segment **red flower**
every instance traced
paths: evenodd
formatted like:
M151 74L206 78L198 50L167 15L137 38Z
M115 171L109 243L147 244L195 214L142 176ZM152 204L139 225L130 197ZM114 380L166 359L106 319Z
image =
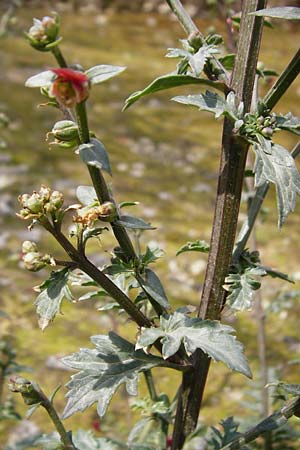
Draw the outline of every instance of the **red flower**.
M62 105L70 108L74 107L78 103L80 103L88 98L89 92L89 78L83 73L72 69L64 68L59 68L57 69L51 69L51 71L55 73L56 77L53 82L51 88L50 94L55 97L58 102Z

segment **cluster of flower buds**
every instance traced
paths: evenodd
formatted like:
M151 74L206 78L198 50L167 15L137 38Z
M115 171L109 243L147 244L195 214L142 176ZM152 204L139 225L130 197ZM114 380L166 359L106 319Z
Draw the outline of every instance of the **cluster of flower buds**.
M29 241L24 241L22 245L22 250L21 255L24 265L27 270L35 272L40 270L48 265L55 266L55 261L50 255L46 254L41 254L38 250L36 243Z
M38 219L48 214L48 213L52 214L59 210L62 206L64 201L62 192L56 191L57 190L51 191L50 187L42 186L39 192L34 191L31 195L29 194L23 194L18 197L19 202L22 208L17 216L25 220L30 219Z
M276 114L272 113L268 116L260 116L248 113L243 119L236 122L235 125L235 131L240 133L242 135L253 137L258 134L260 134L269 140L271 138L276 128Z
M51 51L52 48L58 44L62 40L58 36L60 28L60 23L58 15L54 15L54 17L45 16L41 20L37 19L33 19L33 25L26 34L31 46L40 51Z
M64 149L73 149L77 147L80 143L79 133L77 124L75 122L68 120L63 120L56 123L51 131L52 132L47 133L46 140L48 141L52 140L49 143L50 148L52 147L56 147Z
M77 216L73 218L74 222L83 224L88 227L92 227L96 220L100 220L104 222L110 222L114 221L117 217L117 212L115 204L111 202L106 202L98 206L90 207L85 207L79 210Z

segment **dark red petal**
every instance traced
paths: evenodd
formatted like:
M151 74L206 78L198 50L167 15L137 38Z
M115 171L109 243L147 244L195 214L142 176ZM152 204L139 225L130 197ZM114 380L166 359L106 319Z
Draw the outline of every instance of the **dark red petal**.
M49 69L53 72L54 72L61 81L68 81L73 83L76 85L80 85L89 81L88 77L83 73L72 69L64 68L55 68L53 69Z

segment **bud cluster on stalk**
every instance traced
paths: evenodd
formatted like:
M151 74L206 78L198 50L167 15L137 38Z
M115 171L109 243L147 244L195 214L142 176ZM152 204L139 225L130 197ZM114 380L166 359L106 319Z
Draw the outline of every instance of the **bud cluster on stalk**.
M93 226L93 225L96 220L100 220L104 222L110 222L114 221L117 217L117 210L115 204L112 202L106 202L100 205L91 207L85 207L79 210L77 216L73 218L74 222L83 224L85 226L89 227Z
M276 129L276 114L274 113L268 116L264 116L256 114L251 114L249 113L244 116L243 120L238 120L235 124L235 132L239 132L240 135L248 137L255 137L258 133L268 139L272 139L271 138Z
M46 254L41 254L38 250L36 243L31 241L24 241L22 245L22 250L21 255L24 265L27 270L35 272L40 270L48 265L55 266L55 261L50 255Z
M26 35L32 47L33 47L37 50L45 52L45 51L49 51L61 41L61 38L59 38L60 24L58 14L53 17L45 16L41 20L34 18L33 21L33 25L26 34Z
M39 192L34 191L32 194L23 194L18 197L19 202L22 208L17 216L25 220L32 218L33 219L39 219L48 214L48 213L53 214L58 211L62 207L64 199L62 193L56 190L52 191L48 186L42 186Z
M41 396L38 385L22 377L18 376L10 379L8 386L11 392L17 393L21 394L26 405L34 405L40 403L42 399Z

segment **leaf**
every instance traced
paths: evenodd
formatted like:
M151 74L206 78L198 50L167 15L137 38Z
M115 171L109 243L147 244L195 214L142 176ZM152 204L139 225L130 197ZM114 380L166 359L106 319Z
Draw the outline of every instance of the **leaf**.
M294 133L298 135L300 134L300 118L298 118L292 115L292 113L289 113L284 116L285 115L276 116L276 128L277 128L289 131Z
M98 140L94 138L91 138L89 143L79 145L79 154L83 162L90 166L94 166L100 169L105 171L111 175L112 175L109 159L107 152L103 144Z
M114 222L115 224L120 225L126 228L134 230L152 230L156 227L152 227L149 223L146 223L143 219L132 216L126 215L122 215L119 219Z
M224 67L225 69L230 71L233 70L236 55L234 54L228 54L223 57L218 58L218 59Z
M96 349L90 349L82 348L79 352L61 359L63 363L79 372L71 377L71 381L67 385L69 391L67 395L68 401L63 414L65 419L78 411L83 411L97 401L97 411L100 416L104 415L112 396L121 384L125 383L128 394L133 395L137 395L137 385L139 373L159 365L163 365L163 361L161 358L148 355L141 351L135 351L134 345L112 332L107 336L100 335L91 337L91 341L95 345Z
M28 87L33 87L33 88L37 87L41 88L42 87L50 87L55 77L55 75L52 71L48 70L35 75L31 77L25 82L25 86Z
M144 418L135 424L128 437L128 448L132 450L147 450L145 449L166 450L166 442L167 438L166 433L165 421L161 419L158 415L154 415L149 417Z
M253 13L251 13L251 15L267 17L290 20L300 20L300 8L296 7L290 7L286 6L288 7L278 7L268 8L257 11Z
M69 289L67 285L69 273L68 268L64 268L60 270L51 273L50 278L38 288L42 289L35 302L37 314L39 315L39 327L43 330L48 326L51 321L53 321L57 313L60 312L61 303L64 297L70 300L72 297Z
M294 284L295 283L293 279L289 277L289 275L279 271L276 269L270 267L264 266L258 266L261 268L265 271L267 275L271 276L273 278L278 278L283 280Z
M160 258L164 256L164 251L155 245L147 245L145 254L141 256L141 261L144 266L146 266L157 261Z
M255 183L258 188L266 182L270 182L276 185L278 216L278 224L280 228L290 212L294 211L296 200L296 194L300 195L300 177L293 158L289 152L283 147L277 144L273 144L271 148L271 154L267 154L259 144L255 144L254 149L256 156L254 169L255 175Z
M216 93L207 90L205 94L183 96L179 96L172 98L172 100L181 103L192 106L196 106L201 110L210 112L214 114L216 118L218 118L223 115L228 116L235 120L238 120L238 116L236 107L234 103L234 93L232 92L229 93L226 100L221 97Z
M203 45L196 53L189 58L189 64L196 77L199 77L204 68L205 65L208 59L214 54L219 53L219 51L216 46L212 45Z
M234 370L240 372L251 378L251 372L243 352L243 347L241 343L237 341L231 334L235 329L216 321L204 320L197 318L190 318L179 312L173 314L168 316L161 316L160 321L160 328L155 328L143 329L139 337L136 345L136 349L146 349L153 344L159 339L162 344L162 354L164 359L168 358L176 353L183 344L187 353L192 354L199 348L201 349L216 361L222 361L229 367Z
M208 253L209 251L210 246L209 245L206 241L202 240L198 240L194 241L190 241L185 244L177 251L176 256L180 255L182 253L190 251L202 252L203 253Z
M97 201L98 203L97 195L95 190L94 187L90 186L78 186L76 190L76 195L79 202L85 206L89 206L94 205Z
M229 417L226 419L221 421L220 423L224 431L222 432L215 427L211 427L211 435L208 440L209 447L213 450L221 450L224 446L228 444L235 439L241 436L241 432L238 432L239 423L233 417ZM244 450L249 449L249 447L242 446L241 449Z
M180 86L194 84L198 84L212 87L224 93L225 88L225 84L221 82L217 82L205 79L198 78L191 75L179 74L175 74L171 73L157 78L145 88L130 95L126 100L124 105L123 110L125 110L138 100L143 97L152 93Z
M169 309L170 309L170 305L169 303L163 287L158 277L151 269L147 268L145 270L145 279L142 280L142 286L145 292L151 296L154 300L164 308Z
M63 450L63 445L57 432L55 432L48 434L44 434L37 439L36 440L34 444L39 448L41 448L44 450Z
M128 202L124 201L126 202L121 202L119 205L119 207L120 209L126 207L131 206L135 206L140 204L139 202L135 201L126 201Z
M127 447L122 445L122 446L116 443L112 440L107 438L101 438L95 437L91 430L85 430L79 429L74 433L72 433L72 440L77 450L119 450L122 448L126 449Z
M281 381L274 383L270 383L270 385L274 385L275 384L278 389L279 387L281 391L282 390L286 393L293 396L300 396L300 384L290 384L283 382L279 382Z
M88 69L85 73L85 75L87 75L92 85L101 83L119 74L124 71L127 67L108 65L98 65Z
M251 309L254 298L254 293L258 288L259 290L261 283L254 277L266 275L266 271L260 267L249 267L245 269L244 273L232 273L228 275L225 279L225 285L222 287L230 293L227 297L226 305L227 303L232 309L242 311Z

